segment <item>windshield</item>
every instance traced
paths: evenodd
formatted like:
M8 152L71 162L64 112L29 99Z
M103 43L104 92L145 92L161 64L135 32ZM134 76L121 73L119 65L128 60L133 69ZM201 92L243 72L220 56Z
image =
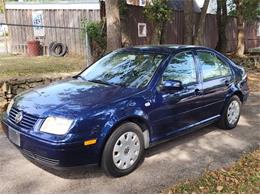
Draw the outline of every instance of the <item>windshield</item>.
M127 87L141 88L146 86L148 84L160 63L161 63L164 57L163 55L155 54L140 53L125 51L113 52L107 55L96 62L91 66L84 71L80 76L86 80L94 82L97 82L105 84L115 85L119 85Z

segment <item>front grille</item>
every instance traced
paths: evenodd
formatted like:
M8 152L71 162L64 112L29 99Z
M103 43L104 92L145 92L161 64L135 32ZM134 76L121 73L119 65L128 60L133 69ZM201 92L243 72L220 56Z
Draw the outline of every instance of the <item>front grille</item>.
M33 129L34 125L35 125L38 119L39 118L30 114L28 114L24 112L22 112L23 116L22 120L17 124L15 121L15 118L18 112L19 112L21 111L16 108L12 107L12 109L10 111L9 117L9 121L14 124L21 128L29 130Z
M24 149L22 150L21 150L24 155L41 163L43 163L47 165L50 165L55 166L59 165L59 162L61 161L54 159L52 159L38 155L34 153L33 153L30 151Z

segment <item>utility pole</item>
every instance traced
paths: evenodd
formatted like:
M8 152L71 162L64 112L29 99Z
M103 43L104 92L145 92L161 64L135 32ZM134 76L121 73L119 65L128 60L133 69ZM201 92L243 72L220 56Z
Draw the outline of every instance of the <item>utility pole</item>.
M2 1L4 16L6 25L8 23L7 20L7 16L5 4L5 0L0 0ZM5 45L6 53L8 53L8 42L6 34L6 33L5 29L4 31Z

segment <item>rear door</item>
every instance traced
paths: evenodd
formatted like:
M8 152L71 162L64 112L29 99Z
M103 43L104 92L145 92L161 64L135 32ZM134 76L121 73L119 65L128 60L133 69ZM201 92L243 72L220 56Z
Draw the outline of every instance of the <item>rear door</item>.
M232 73L228 64L221 60L221 58L216 54L210 51L204 50L197 50L196 53L196 60L199 65L201 75L202 79L203 95L204 108L201 114L204 119L210 118L220 114L222 109L223 109L224 103L225 98L231 86L232 78Z

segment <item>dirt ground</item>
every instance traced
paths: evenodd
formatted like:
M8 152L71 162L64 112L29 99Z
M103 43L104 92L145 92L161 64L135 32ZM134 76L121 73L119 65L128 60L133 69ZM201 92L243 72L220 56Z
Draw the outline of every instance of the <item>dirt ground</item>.
M250 70L252 71L248 71L248 83L250 90L251 91L256 92L260 92L260 72L254 71Z

